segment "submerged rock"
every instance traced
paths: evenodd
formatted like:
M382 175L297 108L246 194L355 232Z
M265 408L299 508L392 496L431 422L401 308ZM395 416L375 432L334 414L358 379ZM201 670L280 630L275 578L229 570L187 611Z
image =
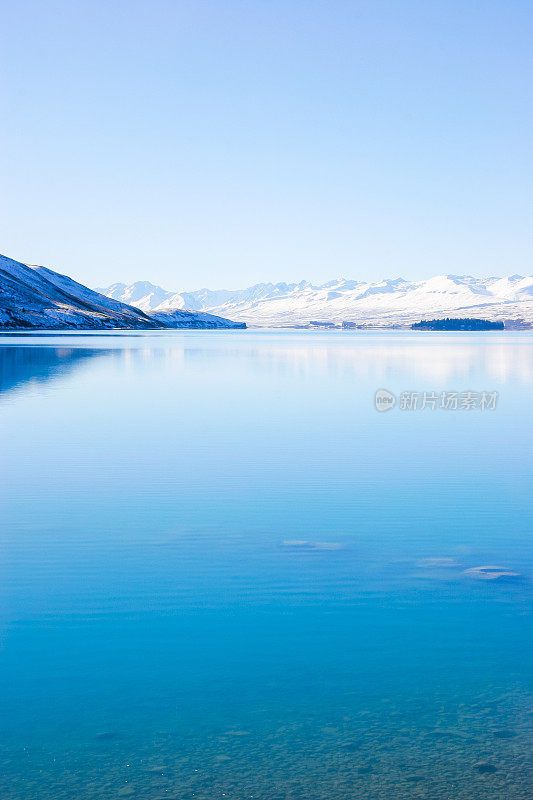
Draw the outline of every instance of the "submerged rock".
M493 764L489 762L477 762L474 766L477 771L481 774L493 774L498 771L498 768Z
M508 739L515 738L516 734L514 731L508 730L495 730L492 734L495 738L502 739Z
M425 558L418 561L417 564L418 567L427 568L451 568L459 566L456 560L452 558L444 557L437 557L435 558Z
M133 786L124 786L118 790L117 794L122 797L128 797L134 794L135 790Z
M505 567L488 565L470 568L465 570L464 574L469 577L480 580L496 580L504 578L513 578L520 577L520 573L511 570Z
M346 741L341 743L340 746L344 751L351 752L356 752L364 746L365 742L365 737L360 737L353 740Z
M246 730L241 730L233 729L225 732L226 737L227 736L234 736L238 737L242 736L246 736L250 735L250 731Z
M307 540L286 540L281 543L281 546L287 549L310 550L338 550L343 549L343 545L338 542L314 542Z
M123 738L121 733L113 731L106 731L104 732L99 732L94 736L95 740L100 741L114 741Z

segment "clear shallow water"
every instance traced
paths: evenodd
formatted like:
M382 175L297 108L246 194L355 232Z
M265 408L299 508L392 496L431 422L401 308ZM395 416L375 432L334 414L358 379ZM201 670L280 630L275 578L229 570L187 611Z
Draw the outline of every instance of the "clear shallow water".
M531 540L533 339L530 334L188 332L163 334L1 337L0 342L0 579L0 794L2 800L211 798L317 800L353 798L525 798L531 795L531 747L533 740L532 547ZM374 392L381 387L391 391L498 390L500 399L494 411L374 411ZM506 566L520 577L484 582L464 574L464 569L490 564Z

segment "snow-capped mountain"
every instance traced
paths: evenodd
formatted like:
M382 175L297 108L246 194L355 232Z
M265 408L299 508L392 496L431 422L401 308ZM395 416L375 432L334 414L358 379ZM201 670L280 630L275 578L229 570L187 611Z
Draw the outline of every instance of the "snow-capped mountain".
M64 276L44 267L30 266L0 255L0 328L159 328L159 324L140 310L113 299L108 298Z
M352 280L340 279L316 286L306 281L298 283L262 283L240 290L167 291L148 282L140 282L129 285L119 283L97 290L111 298L132 304L149 314L178 309L223 315L253 326L271 327L305 325L315 322L327 322L339 325L344 322L376 326L407 325L428 316L475 316L489 319L533 325L533 276L477 278L466 276L443 275L412 283L401 278L384 280L374 283Z
M113 284L105 289L97 289L95 290L109 297L134 306L148 313L154 310L166 310L170 308L174 309L183 307L179 293L175 293L169 292L147 281L140 281L128 286L122 283Z
M179 311L151 316L139 309L114 298L110 298L46 267L28 265L0 255L0 327L5 329L32 328L60 329L121 328L155 329L162 328L212 328L245 327L242 323L237 323L204 313Z

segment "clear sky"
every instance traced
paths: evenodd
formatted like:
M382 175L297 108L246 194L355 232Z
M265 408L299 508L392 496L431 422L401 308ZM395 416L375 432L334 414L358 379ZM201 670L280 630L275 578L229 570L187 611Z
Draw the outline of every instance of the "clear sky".
M322 282L338 276L376 280L386 277L422 278L441 273L485 275L533 272L533 2L527 0L132 0L20 0L2 3L1 252L25 262L45 264L92 286L144 279L172 288L235 288L261 281L302 280Z

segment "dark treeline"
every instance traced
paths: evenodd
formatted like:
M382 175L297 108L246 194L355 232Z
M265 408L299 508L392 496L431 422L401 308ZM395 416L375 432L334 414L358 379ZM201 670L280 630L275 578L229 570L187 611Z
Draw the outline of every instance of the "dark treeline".
M504 323L481 319L469 318L445 318L443 319L424 320L411 325L411 329L428 330L461 330L468 331L491 330L504 330Z

